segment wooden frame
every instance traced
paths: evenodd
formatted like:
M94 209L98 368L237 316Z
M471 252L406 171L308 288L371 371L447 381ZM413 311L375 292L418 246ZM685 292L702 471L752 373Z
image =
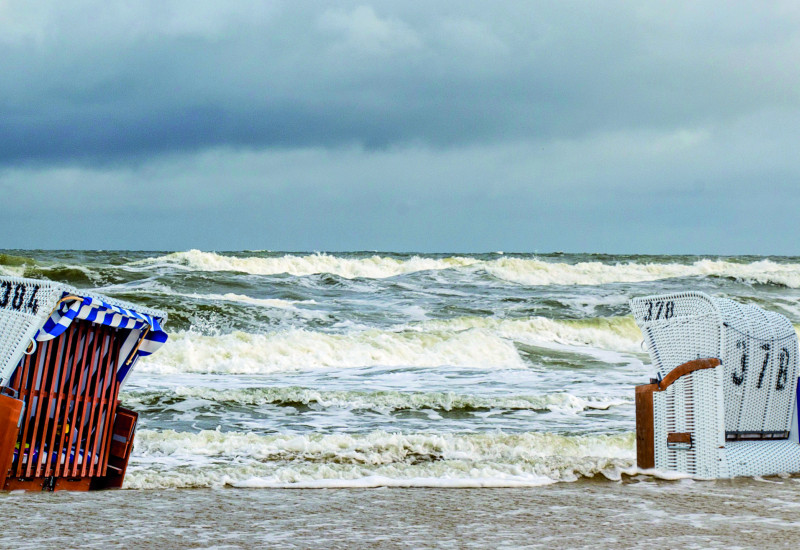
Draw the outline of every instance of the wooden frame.
M714 368L721 364L720 360L715 358L693 360L677 366L661 380L652 380L650 384L636 386L635 393L636 421L637 466L641 469L651 469L655 467L654 416L653 393L665 390L681 377L698 370ZM668 443L673 444L692 445L691 433L669 433L668 438Z
M9 382L10 391L17 393L19 400L0 394L0 489L49 490L84 490L121 486L131 451L137 413L118 407L119 383L117 373L121 345L127 335L123 330L76 319L60 337L39 344L35 351L21 360Z
M21 417L23 406L23 402L10 396L0 393L0 489L5 485L7 475L11 467L15 447L19 430L19 422Z

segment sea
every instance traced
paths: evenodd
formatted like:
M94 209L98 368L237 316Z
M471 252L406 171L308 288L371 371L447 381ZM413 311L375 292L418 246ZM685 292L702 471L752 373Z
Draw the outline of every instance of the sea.
M545 253L446 253L234 251L80 251L4 250L0 256L0 274L55 280L167 312L169 340L159 352L140 360L120 394L123 405L140 413L134 449L123 490L98 493L0 493L0 513L6 518L0 545L20 548L81 547L360 548L796 547L800 528L800 476L703 481L637 471L635 460L633 388L655 374L628 305L632 297L694 289L778 312L800 327L800 257L632 255Z

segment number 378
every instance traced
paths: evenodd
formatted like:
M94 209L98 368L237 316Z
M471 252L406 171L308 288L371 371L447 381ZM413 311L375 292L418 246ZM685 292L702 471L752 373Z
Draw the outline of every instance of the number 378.
M645 321L650 321L662 319L671 319L674 315L674 308L675 306L673 301L656 301L647 303L647 312L644 318Z

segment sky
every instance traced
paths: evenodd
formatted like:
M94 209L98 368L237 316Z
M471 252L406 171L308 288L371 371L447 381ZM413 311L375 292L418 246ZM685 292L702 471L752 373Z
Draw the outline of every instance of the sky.
M222 250L479 252L483 251L799 255L800 165L800 2L659 1L655 2L603 1L246 1L0 1L0 248Z

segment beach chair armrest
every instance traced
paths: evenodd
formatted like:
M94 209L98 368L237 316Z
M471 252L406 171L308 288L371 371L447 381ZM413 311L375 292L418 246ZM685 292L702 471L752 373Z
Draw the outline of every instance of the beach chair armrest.
M661 380L654 380L649 384L637 386L635 395L636 417L637 463L641 469L656 468L656 455L669 451L693 448L698 444L715 443L720 436L724 439L724 425L719 422L725 417L721 395L721 372L710 371L721 364L718 358L705 358L687 362L674 368ZM669 406L665 406L668 396Z
M716 358L707 358L705 359L698 359L687 362L680 365L671 370L663 379L657 382L655 391L664 391L681 377L688 375L696 371L711 368L715 368L721 364L720 360Z

